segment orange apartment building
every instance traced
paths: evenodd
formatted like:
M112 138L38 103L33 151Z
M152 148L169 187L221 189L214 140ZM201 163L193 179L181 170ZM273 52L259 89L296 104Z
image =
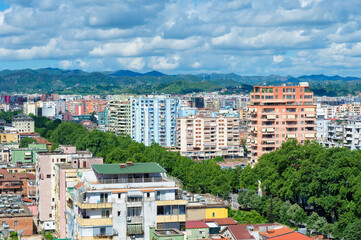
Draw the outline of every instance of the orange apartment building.
M249 132L249 137L247 140L247 145L250 152L250 163L255 164L258 158L264 154L278 149L287 139L296 138L301 144L306 140L316 140L316 106L313 102L313 93L309 89L308 83L304 82L297 86L255 86L253 91L250 95L250 105L247 106L250 113Z
M90 114L94 112L98 113L104 110L108 103L107 101L103 100L94 99L90 100L86 100L82 99L84 100L66 101L66 109L73 115L79 116L78 115Z

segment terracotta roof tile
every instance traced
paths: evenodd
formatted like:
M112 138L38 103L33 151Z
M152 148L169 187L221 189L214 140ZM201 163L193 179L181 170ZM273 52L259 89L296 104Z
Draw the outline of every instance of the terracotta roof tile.
M259 234L263 236L267 238L265 239L272 238L289 233L295 232L295 230L285 227L281 227L283 228L269 230L264 232L262 232Z
M192 221L186 221L186 229L202 228L209 228L209 227L204 221L200 220L196 220Z
M205 219L202 221L207 222L215 222L220 226L237 225L237 222L231 218L216 218L214 219Z
M76 189L78 189L84 186L84 184L85 183L81 182L77 184L73 187Z
M293 233L288 233L283 235L272 238L270 239L273 240L311 240L312 238L298 232L291 232Z
M231 225L227 227L230 231L236 240L251 240L255 239L249 232L247 229L247 225L243 224L241 225Z

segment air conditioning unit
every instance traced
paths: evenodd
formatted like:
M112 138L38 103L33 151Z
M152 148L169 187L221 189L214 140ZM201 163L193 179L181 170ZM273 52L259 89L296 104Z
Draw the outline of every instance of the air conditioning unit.
M127 221L130 222L131 222L131 218L129 217L127 217Z

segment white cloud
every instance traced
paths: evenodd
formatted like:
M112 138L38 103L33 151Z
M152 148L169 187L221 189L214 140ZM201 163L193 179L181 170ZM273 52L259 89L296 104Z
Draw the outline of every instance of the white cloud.
M117 60L120 65L123 69L135 70L139 70L138 71L143 69L145 65L144 59L140 57L135 57L137 58L117 58Z
M148 65L151 69L160 70L171 70L176 68L180 65L179 64L180 57L176 55L169 57L153 57L150 59L150 63Z
M153 69L164 70L170 73L200 71L234 72L248 75L257 74L305 74L302 70L314 73L326 73L331 70L342 75L360 75L358 68L361 54L361 2L357 0L342 1L338 0L329 1L315 0L227 0L223 1L215 0L204 1L184 0L141 0L123 1L115 0L99 1L83 0L69 1L47 0L7 0L10 8L0 12L0 59L4 65L16 60L20 69L25 60L29 67L29 60L44 61L56 61L65 68L75 67L94 71L115 70L120 67L143 71Z
M284 56L280 55L277 55L273 56L273 62L276 63L280 63L284 61Z

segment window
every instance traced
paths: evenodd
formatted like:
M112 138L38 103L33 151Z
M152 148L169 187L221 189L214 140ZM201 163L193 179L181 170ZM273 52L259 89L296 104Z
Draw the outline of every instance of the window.
M215 212L213 212L212 215L212 217L215 217Z
M49 174L47 174L47 178L51 178L51 175Z
M49 214L49 217L52 218L52 214Z
M129 217L134 216L140 216L141 214L141 207L129 207L127 212L127 216Z
M121 193L118 193L118 199L122 198L121 197Z
M18 226L18 221L14 221L14 226Z
M150 193L148 192L147 194L147 198L149 198L150 197Z
M121 211L118 211L118 216L121 216Z

